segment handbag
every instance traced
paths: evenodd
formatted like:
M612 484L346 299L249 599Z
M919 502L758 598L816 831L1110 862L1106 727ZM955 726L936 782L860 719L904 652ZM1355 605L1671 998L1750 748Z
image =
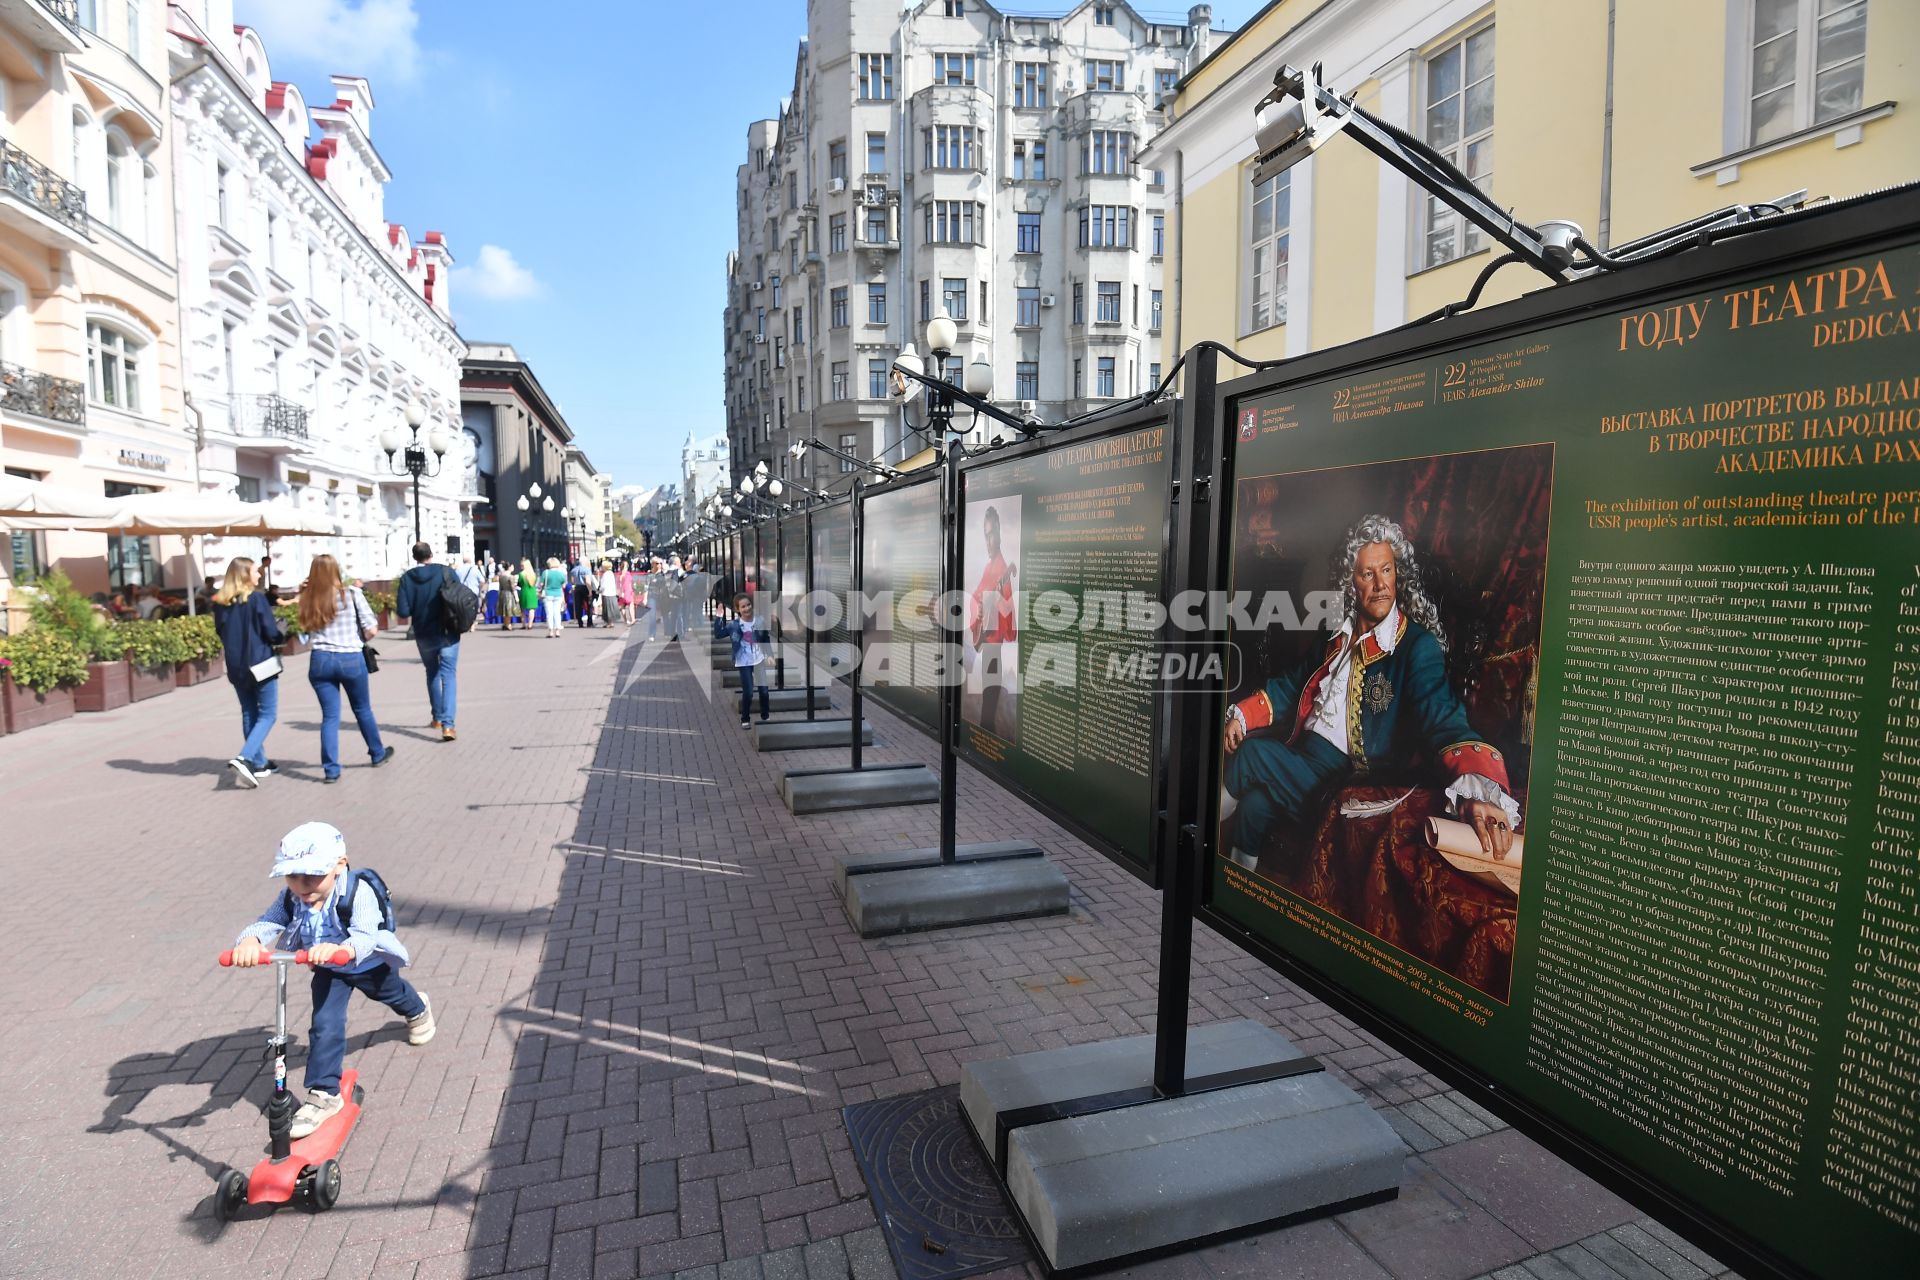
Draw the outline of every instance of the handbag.
M369 674L377 672L379 668L378 651L372 644L363 642L362 653L366 669ZM349 589L347 593L354 609L356 625L362 624L362 595L356 589ZM374 620L367 618L361 628L362 632L371 629L377 629Z
M276 654L248 666L249 673L257 683L265 683L280 676L284 669L281 658Z

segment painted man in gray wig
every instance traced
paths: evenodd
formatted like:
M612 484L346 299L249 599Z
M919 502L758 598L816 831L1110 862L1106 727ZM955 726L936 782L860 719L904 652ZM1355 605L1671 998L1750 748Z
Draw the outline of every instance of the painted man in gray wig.
M1383 771L1410 783L1416 759L1443 784L1454 815L1474 828L1486 853L1504 858L1521 819L1501 754L1472 729L1464 706L1445 679L1445 636L1433 602L1423 589L1414 549L1398 524L1380 515L1367 515L1351 527L1330 564L1330 576L1343 595L1343 620L1319 660L1268 680L1262 690L1232 706L1225 729L1227 806L1238 817L1233 859L1251 868L1282 822L1301 822L1333 789Z

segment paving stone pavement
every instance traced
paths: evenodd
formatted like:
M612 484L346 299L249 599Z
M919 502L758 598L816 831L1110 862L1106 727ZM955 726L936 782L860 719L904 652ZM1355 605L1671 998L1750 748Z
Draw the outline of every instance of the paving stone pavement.
M706 647L628 646L617 632L571 630L561 639L483 631L462 645L459 742L434 741L413 646L389 636L373 699L398 756L379 771L350 766L341 786L319 787L317 711L296 659L269 752L287 768L255 792L238 791L221 767L238 742L232 695L219 683L0 740L0 932L9 940L0 1014L10 1033L0 1063L0 1276L685 1277L695 1280L890 1280L895 1275L839 1115L843 1105L956 1082L966 1061L1153 1030L1158 900L1151 891L970 770L959 778L961 840L1035 838L1062 862L1074 887L1069 916L862 942L849 931L831 885L836 855L935 842L934 807L793 818L777 798L783 770L838 765L846 750L756 755L731 702L710 700L688 669L707 670ZM1192 1022L1252 1015L1286 1033L1378 1106L1412 1149L1398 1201L1121 1270L1119 1276L1549 1280L1721 1276L1727 1271L1204 928L1197 930ZM309 817L339 824L357 864L377 867L392 885L415 981L434 997L440 1035L416 1050L382 1008L354 1003L348 1052L369 1093L338 1207L323 1216L289 1209L223 1226L210 1213L212 1177L259 1156L270 978L218 969L211 959L272 896L268 859L280 833ZM936 760L932 742L871 703L876 761ZM289 1016L303 1041L309 1005L299 983Z

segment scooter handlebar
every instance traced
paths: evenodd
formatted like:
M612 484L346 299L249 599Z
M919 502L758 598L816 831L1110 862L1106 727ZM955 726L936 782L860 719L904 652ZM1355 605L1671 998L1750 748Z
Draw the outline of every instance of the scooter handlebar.
M264 954L264 963L294 962L303 964L307 962L307 952L303 950L297 952L271 951ZM223 967L233 967L234 963L232 948L219 952L218 963Z

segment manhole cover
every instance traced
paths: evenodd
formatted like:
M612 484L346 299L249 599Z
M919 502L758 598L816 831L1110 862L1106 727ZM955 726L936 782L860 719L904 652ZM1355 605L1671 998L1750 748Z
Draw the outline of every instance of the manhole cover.
M1030 1255L1000 1184L979 1151L960 1113L957 1085L845 1107L843 1117L901 1280L946 1280L1024 1263Z

